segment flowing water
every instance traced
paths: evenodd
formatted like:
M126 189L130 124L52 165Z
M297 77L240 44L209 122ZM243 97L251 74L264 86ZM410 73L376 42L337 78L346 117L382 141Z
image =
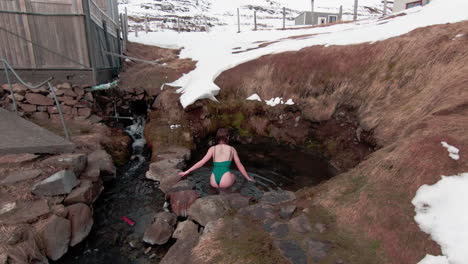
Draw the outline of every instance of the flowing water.
M94 205L94 224L90 234L83 242L73 248L61 259L55 263L72 264L105 264L154 263L165 255L172 242L169 242L167 246L156 247L146 253L144 252L147 247L142 242L143 234L146 226L151 223L155 214L163 209L164 195L157 187L156 183L146 179L144 175L148 168L148 161L149 153L143 135L145 117L137 117L132 125L125 129L133 141L132 148L133 154L131 159L123 168L119 169L117 177L114 181L105 184L105 189ZM124 221L123 216L135 222L134 227Z

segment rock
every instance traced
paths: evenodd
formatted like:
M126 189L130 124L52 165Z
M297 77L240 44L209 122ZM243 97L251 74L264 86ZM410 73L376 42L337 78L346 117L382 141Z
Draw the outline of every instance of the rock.
M68 209L62 204L57 204L53 206L52 205L52 210L53 214L54 214L60 217L66 218L68 215Z
M208 222L214 221L222 217L229 211L230 207L229 203L224 197L217 195L213 195L211 196L207 196L196 200L188 210L188 214L190 217L204 227Z
M25 97L27 102L34 105L49 106L54 105L54 100L43 95L36 93L27 93Z
M77 104L77 100L73 99L65 99L63 102L63 104L70 106L73 106Z
M49 107L46 106L37 106L37 111L40 112L47 112L47 108Z
M186 191L170 192L169 192L168 196L170 201L172 212L179 216L186 217L187 215L188 208L199 198L200 198L199 194L196 191L192 190L184 190ZM170 189L174 189L174 186L173 188Z
M21 224L17 225L7 226L4 226L1 231L0 241L0 245L7 245L12 246L24 241L25 237L27 231L29 231L29 225Z
M0 182L0 185L4 185L13 184L17 182L33 179L39 176L42 172L41 170L28 170L24 171L18 171L14 173L10 174L4 179Z
M289 234L289 228L287 224L279 222L275 222L274 220L270 219L269 219L263 223L263 228L275 238L277 239L281 239L285 237Z
M158 154L158 156L156 157L163 159L173 159L190 160L191 156L191 150L187 148L183 147L171 147L166 151L162 153Z
M12 88L13 92L18 93L24 95L28 90L28 88L20 83L14 83L16 84L12 84Z
M292 218L289 222L289 224L292 230L298 233L304 233L311 232L312 230L312 226L311 228L310 222L308 218L305 214L302 214L294 218Z
M90 205L95 202L95 201L100 195L104 188L101 181L92 182L88 180L82 180L79 187L74 189L64 200L64 204L68 205L76 203L84 203Z
M0 155L0 166L5 165L20 165L27 162L30 162L38 158L40 156L33 154L12 154L8 155Z
M249 204L250 198L242 195L243 194L237 193L231 193L233 194L224 195L224 196L228 201L231 207L235 209L240 209L249 206Z
M192 249L197 245L199 241L200 236L198 233L191 236L189 236L184 239L178 239L176 242L169 250L165 255L159 264L174 264L187 263L185 264L193 263L192 259Z
M71 235L70 246L75 246L87 237L93 225L93 220L92 213L89 207L85 204L81 203L77 203L66 207L68 211L68 218L71 222Z
M69 83L61 83L63 84L58 84L57 87L57 89L64 89L64 91L67 89L72 89L72 85Z
M272 191L264 193L263 197L260 199L260 203L269 204L275 205L283 203L295 201L296 197L294 193L295 192L287 191L282 190L284 191Z
M316 223L314 226L316 230L320 233L324 233L326 230L326 226L324 224L320 223Z
M99 176L102 176L104 181L107 181L115 178L116 169L113 163L112 157L104 150L97 150L88 155L87 161L88 165L81 178L88 179L92 181L97 181L99 178Z
M187 221L179 222L177 226L177 227L172 236L173 238L180 239L185 239L191 236L194 236L198 234L198 226L193 222L189 220L185 220Z
M50 106L47 108L47 112L50 114L58 114L59 112L57 106Z
M38 224L37 229L45 250L46 256L53 260L57 260L65 254L68 250L69 245L71 236L71 222L64 218L53 215L42 223Z
M81 116L85 117L86 118L90 116L91 114L91 109L89 108L79 108L78 111L78 115Z
M31 113L36 111L37 109L36 105L26 104L19 104L19 105L23 112L27 113Z
M184 164L184 159L166 159L164 160L158 161L150 164L150 168L146 174L146 178L152 180L161 182L164 178L169 176L172 175L176 175L181 171L180 167L183 162Z
M327 257L328 253L330 247L326 243L319 241L314 240L310 238L306 241L306 247L308 256L314 260L314 262L319 262L323 259Z
M289 260L290 263L295 264L307 264L307 257L304 251L295 241L289 240L282 240L278 241L273 242L278 248L281 254L285 259Z
M288 219L292 216L296 209L296 206L294 205L287 205L289 206L282 207L280 210L280 217L284 219Z
M8 257L6 253L0 253L0 264L8 264Z
M0 224L11 224L28 223L36 221L39 217L44 215L50 212L49 206L47 200L41 199L42 200L30 201L26 201L8 202L0 203Z
M49 114L46 112L35 112L32 114L32 118L36 120L43 121L48 120L49 118Z
M65 154L54 156L43 161L43 164L60 168L65 169L71 170L76 174L74 175L79 175L83 172L86 167L87 163L87 158L86 154L79 153L77 154Z
M239 213L243 215L248 216L254 219L254 220L258 220L263 221L267 219L275 219L276 215L276 213L274 207L270 205L262 204L254 204L239 210Z
M151 225L146 228L143 238L143 241L149 244L153 245L157 244L158 245L162 245L166 243L172 235L176 221L176 215L166 212L161 212L156 215L154 221Z
M65 89L64 91L64 95L66 96L73 97L77 97L77 94L71 89Z
M91 92L87 92L84 97L86 101L91 102L95 101L94 100L93 96Z
M13 100L13 96L14 96L14 98L16 102L20 102L24 100L25 98L24 96L19 94L15 93L12 97L11 93L8 97L10 100Z
M83 96L85 93L84 88L80 87L76 86L78 87L74 87L73 89L74 91L77 95L78 96Z
M62 170L49 177L42 181L34 185L33 190L32 188L32 193L36 195L52 195L69 194L76 185L80 184L76 177L74 172L70 170Z
M102 121L102 118L96 115L92 115L87 119L92 123L94 123L92 124L98 123Z

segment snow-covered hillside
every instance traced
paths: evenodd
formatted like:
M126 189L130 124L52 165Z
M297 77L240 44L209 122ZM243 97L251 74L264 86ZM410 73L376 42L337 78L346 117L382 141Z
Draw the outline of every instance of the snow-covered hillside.
M158 31L168 29L174 29L180 26L183 31L198 31L205 30L207 25L210 29L215 30L222 26L232 27L237 25L237 7L240 11L242 28L247 29L251 29L254 23L253 12L257 10L257 23L259 28L275 28L282 27L283 7L286 8L287 18L287 26L294 26L294 18L303 11L308 11L312 8L309 0L234 0L230 1L208 0L119 0L119 6L120 12L124 12L126 7L129 16L131 29L137 25L141 31L143 28L143 18L147 15L151 31ZM315 10L326 12L338 12L340 5L343 5L344 20L348 20L352 19L354 0L315 0ZM383 9L383 5L381 0L360 0L359 4L358 13L360 19L380 16ZM178 25L177 18L180 18ZM391 7L391 0L389 6Z

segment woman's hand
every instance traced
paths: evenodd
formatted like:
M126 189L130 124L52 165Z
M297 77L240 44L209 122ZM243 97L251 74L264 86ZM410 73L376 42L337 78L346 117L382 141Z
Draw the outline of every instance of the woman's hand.
M184 177L190 173L187 171L183 172L179 172L178 174L182 177Z
M255 184L256 181L252 178L250 177L246 179L249 180L247 181L254 182Z

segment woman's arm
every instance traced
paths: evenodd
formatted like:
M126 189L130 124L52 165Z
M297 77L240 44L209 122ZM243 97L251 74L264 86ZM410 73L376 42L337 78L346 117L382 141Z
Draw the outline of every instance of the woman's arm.
M182 178L183 177L195 170L201 167L212 158L213 154L213 147L210 147L210 148L207 152L205 156L198 162L191 167L191 168L184 172L180 172L179 174Z
M244 166L243 165L240 160L237 152L233 147L233 157L236 164L236 165L243 176L249 181L255 182L255 180L250 177L247 173Z

